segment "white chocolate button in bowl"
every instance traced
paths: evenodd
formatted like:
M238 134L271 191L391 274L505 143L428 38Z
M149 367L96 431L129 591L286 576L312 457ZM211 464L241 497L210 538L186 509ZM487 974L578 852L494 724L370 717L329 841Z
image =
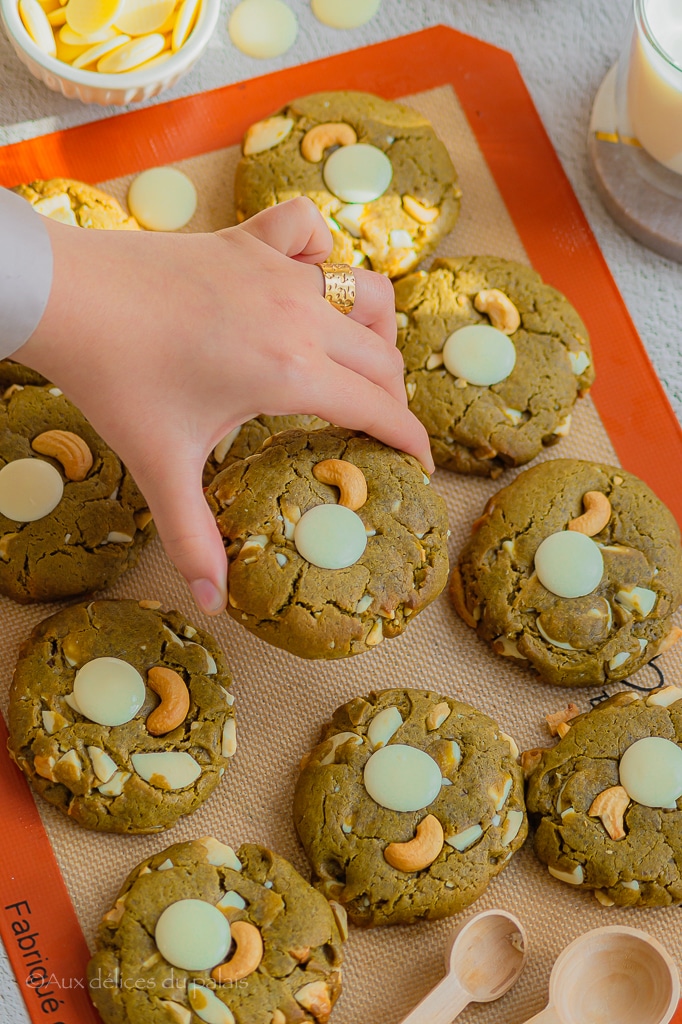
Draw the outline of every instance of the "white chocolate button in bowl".
M341 29L352 29L365 24L373 17L380 7L381 0L312 0L312 12L318 20L329 27Z
M447 339L443 348L443 361L446 368L454 377L462 379L475 386L490 386L500 382L508 377L514 368L516 360L516 350L514 344L507 334L491 326L482 324L466 325L452 333Z
M163 911L156 924L155 939L159 951L168 962L179 969L190 971L210 970L225 959L231 943L230 926L226 916L209 902L198 899L183 899L172 904Z
M646 737L633 743L622 755L619 767L620 782L632 800L649 807L674 808L678 799L682 796L682 748L672 741L663 737Z
M132 720L144 703L146 694L145 684L139 672L127 662L114 657L100 657L87 662L76 674L74 681L73 694L80 712L92 721L104 726L118 726Z
M404 744L390 744L380 748L371 755L364 768L364 785L370 797L381 806L398 811L415 811L425 808L435 799L441 788L442 772L436 761L426 751Z
M604 569L603 556L597 544L589 537L581 533L567 530L550 535L539 546L535 555L535 569L540 583L553 594L566 598L573 598L585 596L593 592L601 581Z
M289 50L297 36L297 21L294 12L281 0L242 0L231 14L228 24L228 31L232 42L240 51L248 56L263 59L279 56Z
M380 148L364 143L342 146L332 152L326 161L323 170L323 178L328 189L345 203L367 203L379 198L390 185L393 174L392 164L388 156Z
M355 564L365 551L367 538L364 525L357 513L344 506L333 504L323 504L310 509L299 519L294 531L294 543L300 555L312 564L325 569L343 569Z
M183 227L190 221L196 210L197 202L197 194L194 184L184 173L172 167L157 167L146 170L133 179L129 188L127 199L130 211L142 226L149 230L162 231L176 231Z
M60 473L49 463L40 459L29 458L15 460L6 464L0 471L0 514L16 522L32 522L45 517L55 509L63 496L64 484Z

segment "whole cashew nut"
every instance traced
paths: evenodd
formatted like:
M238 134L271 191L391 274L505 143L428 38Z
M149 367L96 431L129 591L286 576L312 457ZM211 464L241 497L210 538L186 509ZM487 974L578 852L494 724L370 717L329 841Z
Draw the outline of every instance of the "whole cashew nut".
M329 122L314 126L306 133L301 142L301 153L308 162L317 163L321 162L326 149L334 145L346 146L355 144L358 136L352 126L344 122Z
M411 840L404 843L392 843L387 846L384 852L385 859L392 867L404 872L415 872L427 867L437 858L443 848L444 838L443 829L438 819L433 815L428 815L419 824L416 829L416 836Z
M156 736L164 735L174 729L185 720L190 706L190 697L188 688L180 675L173 670L162 666L157 666L150 669L147 674L147 685L161 698L161 702L149 715L146 720L146 726L149 733Z
M497 289L481 290L476 295L474 301L475 308L480 312L486 314L490 319L492 326L506 334L511 335L520 327L521 319L518 310L505 293Z
M611 505L607 496L601 492L589 491L583 495L583 503L585 511L581 516L568 523L568 530L582 533L590 537L595 536L608 524L611 514Z
M588 815L599 817L610 837L615 840L623 839L626 834L623 824L623 817L631 798L623 786L615 786L607 789L598 794L589 809Z
M78 481L84 480L93 464L93 456L86 442L79 436L69 431L55 429L41 433L31 443L32 448L38 453L50 456L58 460L62 465L66 476L69 480Z
M236 951L230 960L217 966L211 973L212 978L220 984L232 983L244 979L255 971L260 964L263 956L263 941L259 929L249 922L243 921L238 921L231 925L231 934L236 946Z
M365 476L361 469L348 461L336 459L326 459L314 465L312 471L315 478L322 483L338 487L339 491L339 503L355 512L367 501L367 485Z

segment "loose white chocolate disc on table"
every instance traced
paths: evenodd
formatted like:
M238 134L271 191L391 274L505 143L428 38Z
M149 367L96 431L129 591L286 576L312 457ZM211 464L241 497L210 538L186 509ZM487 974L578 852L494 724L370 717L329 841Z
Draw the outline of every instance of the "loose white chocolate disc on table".
M170 964L183 970L194 971L210 970L225 959L231 943L231 933L229 923L225 915L210 903L199 899L183 899L172 904L163 911L157 922L155 930L155 940L160 953Z
M562 531L549 536L539 546L535 555L535 568L540 583L553 594L566 598L573 598L585 596L593 592L602 579L604 567L602 554L597 544L589 537L582 533L571 531Z
M16 522L32 522L47 516L59 503L63 495L64 485L61 475L52 464L40 459L29 458L16 460L6 464L0 471L0 514Z
M367 203L379 198L386 190L391 182L393 174L392 164L388 156L379 148L368 144L358 143L352 145L342 146L332 152L324 164L323 176L326 186L333 194L346 203Z
M52 56L56 56L56 44L52 28L45 11L37 0L19 0L19 14L26 30L33 41L42 51Z
M286 52L294 43L297 33L297 22L295 14L282 0L244 0L233 10L228 23L228 31L233 44L246 55L264 59L278 56Z
M361 26L370 20L379 8L381 0L312 0L312 10L314 15L324 24L332 28L349 29Z
M323 504L310 509L299 519L294 531L294 543L299 554L309 562L323 569L339 569L351 566L361 557L366 548L367 538L364 525L358 514L344 506L333 504Z
M137 36L155 32L162 27L175 8L175 0L124 0L123 8L116 18L116 27L130 36Z
M390 744L380 748L371 755L364 768L364 785L370 797L381 806L398 811L414 811L422 809L429 805L440 792L442 773L438 764L430 755L418 748L403 744Z
M514 368L516 360L516 350L514 344L507 335L490 325L476 324L460 328L448 337L443 348L443 361L446 368L454 377L463 379L469 383L478 386L491 386L507 378Z
M678 799L682 796L682 749L674 741L661 737L646 737L635 742L627 749L621 758L619 768L620 782L632 800L649 807L674 808Z
M145 701L145 684L139 672L127 662L115 657L100 657L92 660L79 669L74 680L73 693L80 712L92 721L105 726L119 726L133 719Z
M184 226L190 221L196 209L197 197L195 186L184 173L172 167L157 167L144 171L133 180L130 186L127 199L129 208L134 217L147 229L159 231L175 231Z
M97 64L97 71L106 74L119 74L133 69L158 55L165 47L165 37L159 33L154 33L132 39L99 60Z
M70 28L81 36L86 37L90 34L113 25L124 5L124 0L68 0L66 11L66 22Z

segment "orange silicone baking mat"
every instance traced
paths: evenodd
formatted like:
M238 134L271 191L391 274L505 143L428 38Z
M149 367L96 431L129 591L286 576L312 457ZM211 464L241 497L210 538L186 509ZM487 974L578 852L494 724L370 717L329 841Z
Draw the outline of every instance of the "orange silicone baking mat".
M441 27L362 50L0 149L0 183L10 185L40 177L70 176L101 184L124 198L127 177L149 166L171 162L186 169L200 189L200 210L193 227L204 229L232 224L231 181L244 128L297 95L322 89L361 88L391 98L403 97L431 118L460 172L464 195L462 215L441 254L492 252L531 263L576 304L590 331L599 378L591 399L579 403L571 435L551 454L619 462L645 479L682 519L682 496L670 471L682 454L681 432L509 53ZM352 696L388 685L422 685L464 697L494 716L525 747L547 743L542 715L566 704L566 696L493 656L458 619L443 594L399 640L387 642L370 655L327 664L302 662L255 640L230 619L203 623L223 644L235 673L240 751L220 790L203 808L163 837L115 837L85 833L42 804L38 810L20 773L6 760L0 773L0 928L33 1021L89 1024L97 1020L82 984L96 920L107 908L127 871L143 857L178 840L211 831L234 846L247 839L266 842L307 870L287 813L297 762L335 706ZM499 1003L468 1010L462 1021L519 1024L545 1004L550 966L560 949L580 932L604 923L625 923L649 929L676 954L677 910L605 912L592 898L549 879L527 845L473 909L502 905L520 914L530 933L530 964L518 986ZM438 979L450 921L351 934L347 949L346 988L333 1018L342 1024L396 1024ZM157 597L193 615L186 592L156 542L143 556L139 566L105 596ZM455 556L473 520L498 483L459 478L439 470L433 481L448 503L452 527L451 556ZM2 601L4 629L0 642L3 709L19 642L54 607L21 608ZM674 650L632 680L646 688L680 677L682 657ZM601 694L590 690L570 694L583 709Z

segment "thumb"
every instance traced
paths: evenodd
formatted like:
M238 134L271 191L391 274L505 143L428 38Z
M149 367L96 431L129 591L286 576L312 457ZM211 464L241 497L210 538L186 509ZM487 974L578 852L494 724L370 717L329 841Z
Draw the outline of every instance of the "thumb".
M204 497L201 484L203 463L200 459L196 464L178 461L172 466L166 464L163 473L156 473L147 479L136 479L147 500L165 550L187 582L195 602L201 611L209 615L216 615L225 609L227 588L227 561L224 547L217 525Z
M312 263L324 261L332 250L332 235L322 215L312 200L300 196L261 211L238 226L237 230L250 234L286 256L297 258L299 261Z

